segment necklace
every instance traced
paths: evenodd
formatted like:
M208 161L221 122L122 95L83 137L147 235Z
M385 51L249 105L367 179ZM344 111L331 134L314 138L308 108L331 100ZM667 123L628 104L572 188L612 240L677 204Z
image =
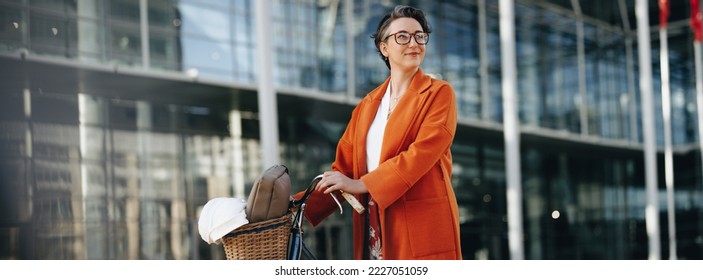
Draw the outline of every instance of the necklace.
M392 97L392 102L389 104L388 108L387 117L387 121L390 117L390 115L393 110L395 105L397 104L399 100L402 96L403 95L396 97Z

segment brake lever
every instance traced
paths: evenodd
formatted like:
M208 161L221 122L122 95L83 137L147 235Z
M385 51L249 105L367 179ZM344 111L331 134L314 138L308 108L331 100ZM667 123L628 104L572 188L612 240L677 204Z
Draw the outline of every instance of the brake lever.
M338 206L340 211L340 214L343 214L343 208L340 202L337 198L333 193L330 193L330 194Z
M357 199L352 194L345 192L341 190L337 190L342 196L354 209L357 213L362 214L365 210L365 209ZM330 194L338 206L340 210L340 214L344 213L343 212L343 208L340 202L336 196L331 192Z

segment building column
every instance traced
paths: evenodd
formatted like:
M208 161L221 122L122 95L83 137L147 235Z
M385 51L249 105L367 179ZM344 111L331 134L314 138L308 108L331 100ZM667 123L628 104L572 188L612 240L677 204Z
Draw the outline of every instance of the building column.
M628 87L628 101L630 134L629 137L630 142L637 143L638 139L637 113L634 80L634 60L632 50L632 40L630 36L626 35L625 42L626 60L626 64ZM630 23L627 11L627 5L624 0L619 0L618 3L621 15L621 18L625 34L629 34L631 33Z
M276 94L273 87L273 64L272 59L273 51L271 39L271 26L272 18L270 13L271 9L269 1L255 1L256 40L257 44L257 55L258 77L257 85L258 95L259 121L262 162L262 171L279 162L279 140L277 110Z
M583 23L583 17L578 0L571 0L572 6L577 20L576 24L577 30L577 52L578 64L579 96L580 104L578 104L580 108L580 131L582 135L588 135L589 133L588 104L586 82L586 75L585 42L585 35Z
M489 65L488 50L489 48L488 43L487 16L485 0L478 0L477 7L478 5L478 20L479 42L479 73L480 85L481 107L481 120L486 121L491 121L491 102L489 88L489 84L490 82L488 70Z
M516 68L515 29L514 5L513 0L500 0L499 5L501 53L502 62L503 121L507 183L507 200L508 232L510 258L514 260L524 260L524 241L523 234L521 169L520 164L520 144L519 121L517 111L517 90L516 86L517 78Z
M231 150L231 167L232 193L234 197L246 198L247 196L245 189L244 155L243 154L245 149L243 141L242 119L239 102L239 96L234 96L229 114L229 129L232 147Z
M89 20L81 19L79 18L99 18L98 11L98 6L99 2L95 1L77 1L77 11L79 19L77 22L78 34L78 59L81 61L99 61L101 57L86 57L84 52L87 51L98 54L100 56L104 55L104 51L100 42L103 37L95 35L100 34L100 27Z
M649 259L658 260L660 256L658 190L656 152L656 142L652 85L651 47L648 8L648 0L637 0L635 10L637 25L640 78L640 83L644 145L646 196L645 218L647 235L649 240Z
M140 12L140 28L141 42L142 62L142 66L145 70L150 68L150 44L148 10L148 0L139 0Z

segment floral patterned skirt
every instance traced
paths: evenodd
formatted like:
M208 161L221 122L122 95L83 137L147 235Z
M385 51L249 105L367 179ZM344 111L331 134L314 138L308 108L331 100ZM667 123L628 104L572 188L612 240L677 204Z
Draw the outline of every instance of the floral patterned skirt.
M379 214L378 207L375 201L369 196L367 217L368 215L368 248L369 256L368 256L370 260L382 260L383 258L381 242L381 235Z

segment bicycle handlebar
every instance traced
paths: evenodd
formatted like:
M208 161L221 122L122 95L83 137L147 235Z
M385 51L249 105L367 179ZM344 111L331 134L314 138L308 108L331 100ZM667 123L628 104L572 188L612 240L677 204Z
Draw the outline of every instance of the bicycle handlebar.
M321 174L313 179L303 195L300 199L291 201L291 207L299 207L304 203L315 188L318 182L322 179L323 175ZM352 194L339 190L338 192L342 195L347 202L354 208L356 212L360 214L366 210L363 206ZM338 206L340 210L340 214L344 213L343 212L343 208L340 202L336 196L331 192L330 194Z

